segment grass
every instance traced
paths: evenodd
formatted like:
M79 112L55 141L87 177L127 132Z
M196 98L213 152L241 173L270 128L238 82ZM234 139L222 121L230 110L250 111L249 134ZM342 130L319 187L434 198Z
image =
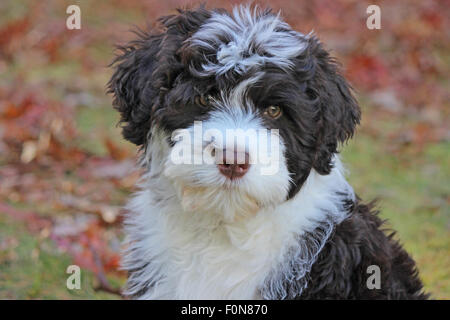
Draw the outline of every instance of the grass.
M41 235L37 236L30 234L24 224L12 220L5 215L0 215L0 245L8 243L10 248L0 247L0 299L117 299L117 296L94 290L95 280L92 273L82 269L81 274L81 289L68 290L65 283L70 274L66 274L67 267L72 264L70 257L64 253L57 250L52 242Z
M118 113L114 112L111 106L103 107L92 107L84 106L79 108L78 107L77 118L76 120L78 129L81 133L81 137L77 141L80 147L96 155L102 156L107 154L107 149L105 146L103 139L107 137L115 141L119 144L123 144L119 127L116 125L119 119ZM132 144L127 144L126 147L132 148Z
M419 154L412 155L409 159L403 159L389 152L387 147L390 141L376 139L364 133L358 135L344 150L342 157L350 173L349 180L360 197L367 201L378 198L378 206L381 211L381 217L388 220L388 226L397 231L397 238L416 261L426 290L432 293L432 298L450 298L450 234L450 213L448 202L450 171L448 165L450 157L450 144L445 142L430 144Z

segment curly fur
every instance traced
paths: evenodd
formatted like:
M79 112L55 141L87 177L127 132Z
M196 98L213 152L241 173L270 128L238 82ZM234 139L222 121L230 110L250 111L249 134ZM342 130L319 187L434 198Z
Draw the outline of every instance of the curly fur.
M308 276L308 289L298 298L306 299L426 299L430 296L422 291L422 285L414 261L394 238L395 233L391 232L387 235L382 228L383 222L378 216L378 211L374 210L374 202L368 205L361 203L359 198L352 206L350 216L336 227L330 241L324 246ZM365 284L367 277L367 268L371 265L378 265L381 270L381 288L377 290L370 290Z
M194 10L178 10L177 14L160 18L161 30L137 31L137 39L119 49L119 54L113 62L114 72L108 85L115 109L120 113L124 138L142 148L141 164L145 171L140 188L129 204L125 227L127 249L124 254L123 268L129 272L126 293L132 297L144 299L162 298L203 299L426 299L414 262L393 237L393 233L386 235L372 205L364 205L354 194L344 177L337 153L338 146L352 137L361 115L351 88L339 71L339 66L313 34L305 35L292 30L276 13L246 6L237 7L231 14L221 9L209 10L202 6ZM248 174L238 182L223 182L214 166L175 166L168 160L171 149L178 143L170 139L176 129L192 130L194 120L222 128L246 126L268 129L279 129L281 159L279 175L264 177L256 175L253 164ZM381 289L367 289L367 268L370 264L381 267ZM274 120L265 116L264 110L270 105L282 106L283 116ZM198 103L198 96L212 96L208 109Z

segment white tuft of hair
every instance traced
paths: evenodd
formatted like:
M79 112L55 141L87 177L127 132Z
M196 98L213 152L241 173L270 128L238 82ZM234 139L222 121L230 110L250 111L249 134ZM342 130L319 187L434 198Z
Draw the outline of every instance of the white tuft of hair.
M249 5L240 5L233 8L232 14L214 12L211 16L190 39L191 44L205 49L217 51L216 62L210 60L202 65L200 71L191 66L191 71L198 76L220 75L232 70L239 74L247 72L250 68L271 63L283 69L291 69L294 65L292 59L299 55L307 48L307 36L291 29L289 25L282 20L279 13L275 14L263 11L256 6L252 9Z

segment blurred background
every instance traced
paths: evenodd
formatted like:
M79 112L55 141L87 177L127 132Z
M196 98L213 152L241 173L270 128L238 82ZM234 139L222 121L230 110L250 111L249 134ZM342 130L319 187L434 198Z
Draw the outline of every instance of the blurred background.
M122 139L116 125L118 118L104 89L112 71L107 66L114 56L114 45L133 39L132 26L154 26L156 17L173 13L176 7L196 6L196 1L155 0L71 1L0 1L0 299L120 299L119 288L124 284L125 274L117 270L119 262L121 210L139 175L134 169L136 149ZM342 157L350 171L348 179L361 197L367 201L378 197L383 218L389 219L388 226L398 231L397 237L417 262L425 288L435 298L450 299L450 146L449 142L450 2L429 0L395 1L318 0L314 1L277 0L255 2L281 11L288 23L303 33L315 32L342 64L344 73L354 87L363 112L363 121L354 139L343 148ZM74 3L81 7L81 30L68 30L66 8ZM381 7L381 30L368 30L366 9L372 3ZM68 290L66 268L75 263L82 269L80 290ZM239 1L206 1L208 7L230 7Z

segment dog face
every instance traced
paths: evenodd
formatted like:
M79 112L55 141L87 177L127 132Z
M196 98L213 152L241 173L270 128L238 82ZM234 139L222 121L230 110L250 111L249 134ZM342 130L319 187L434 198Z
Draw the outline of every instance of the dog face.
M345 80L339 73L336 64L314 36L306 36L291 29L279 16L268 10L239 6L230 14L223 10L208 11L203 7L193 11L179 11L179 14L160 19L165 31L152 34L138 32L139 39L124 47L115 61L115 71L109 83L109 89L114 95L114 106L120 112L124 138L146 149L160 149L162 172L175 186L184 208L191 210L216 210L231 216L237 212L254 212L263 207L279 204L297 194L312 169L321 174L328 174L333 166L332 159L339 144L351 137L360 118L360 110ZM182 150L189 153L188 161L178 161ZM257 156L271 160L265 162ZM234 131L229 137L227 130Z

